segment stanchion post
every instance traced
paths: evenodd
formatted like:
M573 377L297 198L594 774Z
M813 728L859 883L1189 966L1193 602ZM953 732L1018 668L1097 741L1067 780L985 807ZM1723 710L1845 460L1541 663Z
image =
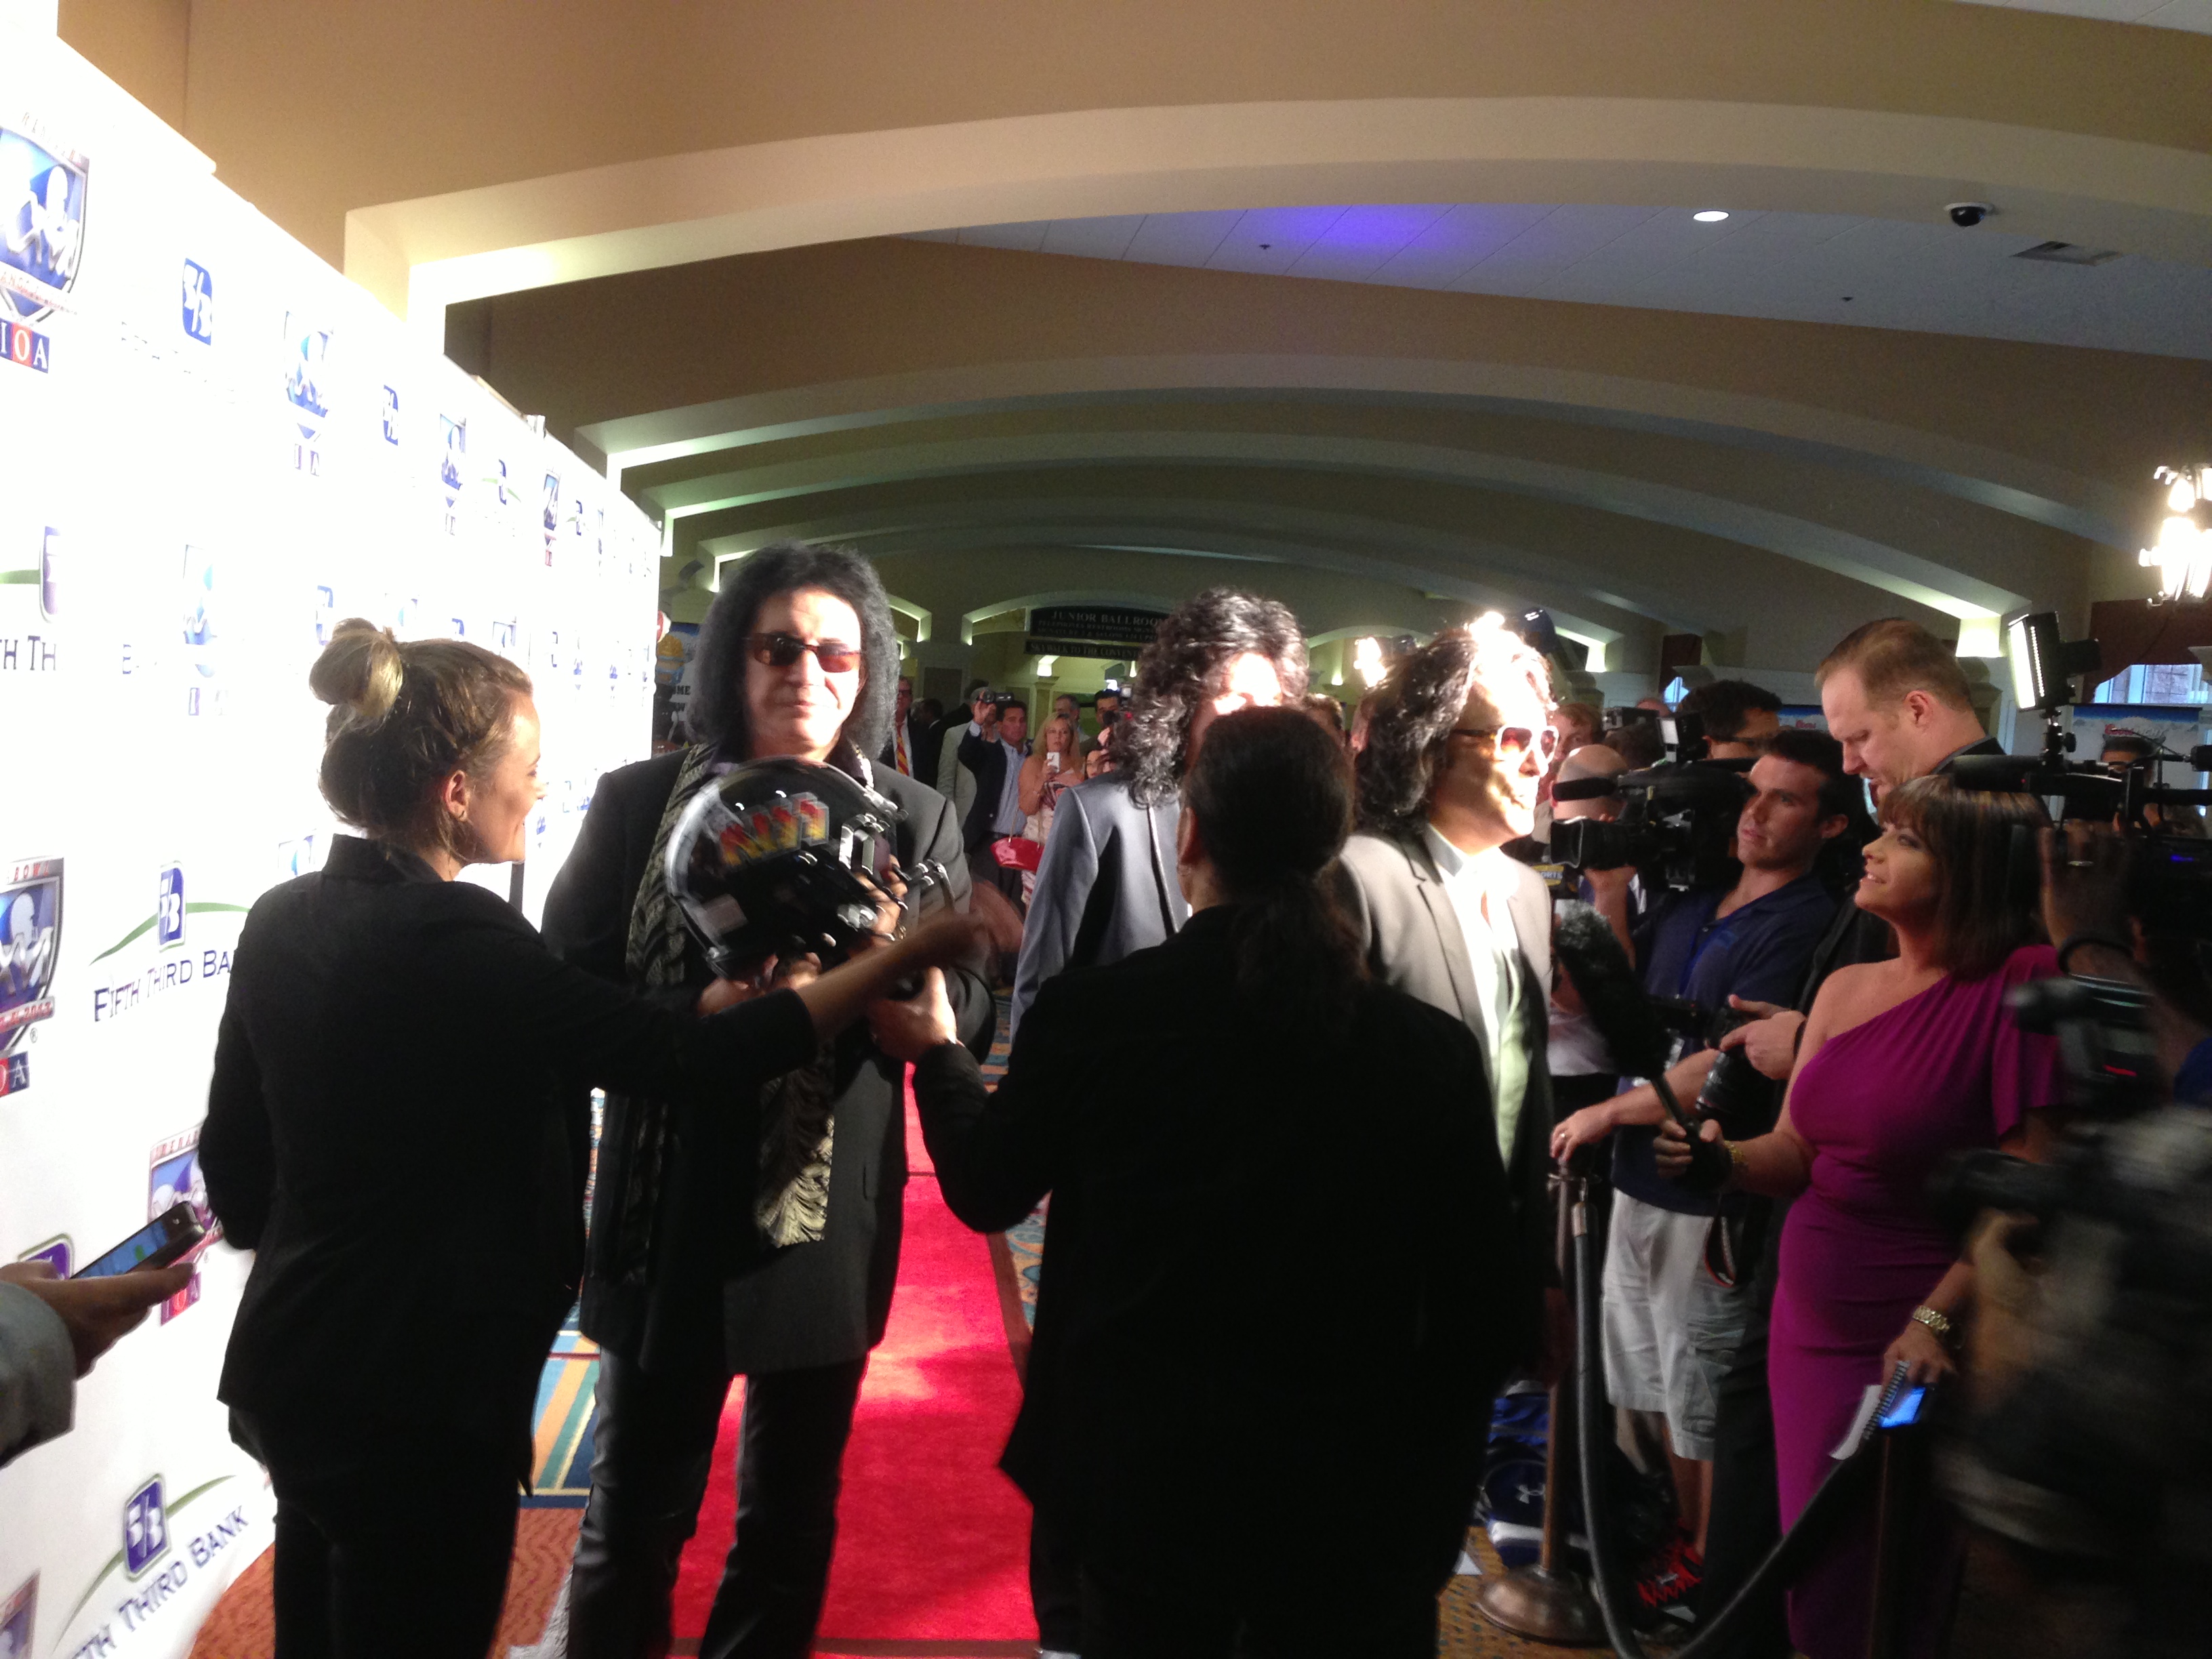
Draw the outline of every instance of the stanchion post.
M1538 1564L1486 1581L1474 1600L1483 1617L1508 1632L1535 1640L1565 1645L1588 1646L1606 1639L1601 1614L1580 1578L1564 1566L1566 1502L1574 1481L1573 1419L1563 1382L1554 1382L1548 1393L1544 1510ZM1583 1176L1554 1174L1549 1184L1555 1211L1555 1253L1564 1283L1571 1270L1570 1214L1583 1198ZM1562 1379L1573 1374L1572 1356L1560 1356Z

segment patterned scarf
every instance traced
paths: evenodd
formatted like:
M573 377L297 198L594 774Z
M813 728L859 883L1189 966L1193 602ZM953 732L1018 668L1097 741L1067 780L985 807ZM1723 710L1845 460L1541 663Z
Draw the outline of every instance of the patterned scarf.
M826 1228L834 1127L835 1060L833 1045L825 1043L812 1061L770 1080L763 1090L759 1171L752 1218L766 1241L777 1247L820 1241ZM684 982L687 932L680 908L670 895L664 875L669 840L682 812L698 788L709 782L718 757L710 744L688 749L655 835L634 904L627 940L627 965L634 981L653 989ZM668 1137L668 1115L665 1103L639 1101L624 1228L649 1226L650 1195L659 1186ZM865 758L841 752L843 770L860 766L863 785L871 783Z

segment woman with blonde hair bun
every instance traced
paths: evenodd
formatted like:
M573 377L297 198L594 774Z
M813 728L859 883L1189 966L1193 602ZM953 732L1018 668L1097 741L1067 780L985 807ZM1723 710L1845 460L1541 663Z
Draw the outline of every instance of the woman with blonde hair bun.
M538 786L538 720L527 675L503 658L461 641L404 642L357 618L343 623L310 672L311 689L331 707L319 783L334 811L362 834L336 837L325 867L264 893L245 921L222 1024L200 1153L210 1201L232 1246L256 1251L218 1389L239 1442L267 1465L276 1498L276 1617L280 1653L483 1656L495 1631L531 1449L531 1413L542 1359L576 1292L583 1259L582 1200L591 1132L556 1081L648 1090L698 1119L751 1115L757 1081L803 1061L901 978L968 948L967 918L945 915L800 987L749 1000L726 982L677 1003L641 995L558 961L513 908L456 877L467 864L518 860Z

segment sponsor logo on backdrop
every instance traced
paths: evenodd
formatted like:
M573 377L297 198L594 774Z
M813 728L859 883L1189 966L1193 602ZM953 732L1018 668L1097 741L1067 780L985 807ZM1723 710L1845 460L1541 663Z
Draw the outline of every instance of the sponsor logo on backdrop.
M57 1278L68 1278L70 1274L73 1264L73 1245L69 1235L61 1235L18 1255L17 1260L21 1262L41 1261L52 1267ZM4 1654L0 1654L0 1659L5 1659Z
M322 438L330 408L325 384L332 331L312 327L298 313L287 312L285 324L288 368L285 395L295 437L293 450L294 469L318 477L323 470Z
M181 283L181 324L186 337L202 344L212 343L215 319L214 281L207 268L187 258L183 263Z
M314 637L318 646L328 646L336 627L336 602L334 587L325 585L316 585L314 588Z
M158 878L155 932L158 943L163 950L176 948L184 944L185 927L185 890L183 869L179 863L163 866Z
M243 915L249 907L222 901L187 901L184 866L173 864L162 869L155 895L155 911L91 961L102 963L150 935L157 954L131 978L106 979L93 988L94 1024L111 1022L167 995L194 991L228 977L232 967L233 947L224 944L183 949L185 919L192 915Z
M383 388L382 431L384 441L390 445L397 446L400 441L398 430L400 400L397 389L386 384Z
M27 115L0 124L0 354L15 365L45 374L51 368L52 340L33 326L56 311L71 309L67 297L76 279L83 252L89 167L88 159L51 135L36 117Z
M54 527L45 526L37 562L13 569L0 569L0 587L36 587L40 616L50 623L58 618L61 576L61 532ZM0 634L0 672L52 672L58 669L58 635L52 631Z
M320 867L319 851L320 839L317 834L310 833L278 842L278 860L283 874L280 879L294 878L313 872Z
M167 1510L163 1500L163 1480L158 1474L144 1483L127 1498L123 1513L124 1565L127 1577L138 1578L168 1551L169 1546Z
M217 623L219 559L211 550L187 545L184 551L182 574L182 635L191 672L185 684L185 714L223 713L224 694L217 681L220 659L219 631Z
M556 543L560 523L561 487L562 481L558 473L548 472L544 477L542 523L544 547L544 563L550 568L555 562Z
M0 1601L0 1659L31 1659L34 1632L38 1575L34 1572Z
M54 1013L53 985L58 964L63 896L63 860L58 859L21 861L9 866L8 884L0 889L0 1060L5 1060L5 1093L15 1093L30 1085L30 1056L22 1050L35 1041L34 1025Z
M439 477L444 492L446 507L444 526L448 536L458 533L458 503L465 483L460 464L466 453L467 420L457 420L441 414L440 418L445 445L440 461Z

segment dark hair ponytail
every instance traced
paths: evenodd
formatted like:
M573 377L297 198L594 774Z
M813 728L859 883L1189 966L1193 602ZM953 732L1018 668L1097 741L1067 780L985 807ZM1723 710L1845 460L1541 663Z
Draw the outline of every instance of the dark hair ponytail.
M1212 723L1183 786L1184 810L1192 815L1200 840L1237 910L1231 926L1238 999L1270 1024L1300 1033L1341 1034L1352 1013L1352 994L1366 973L1359 940L1329 888L1328 873L1352 829L1355 792L1346 750L1301 708L1243 709Z

